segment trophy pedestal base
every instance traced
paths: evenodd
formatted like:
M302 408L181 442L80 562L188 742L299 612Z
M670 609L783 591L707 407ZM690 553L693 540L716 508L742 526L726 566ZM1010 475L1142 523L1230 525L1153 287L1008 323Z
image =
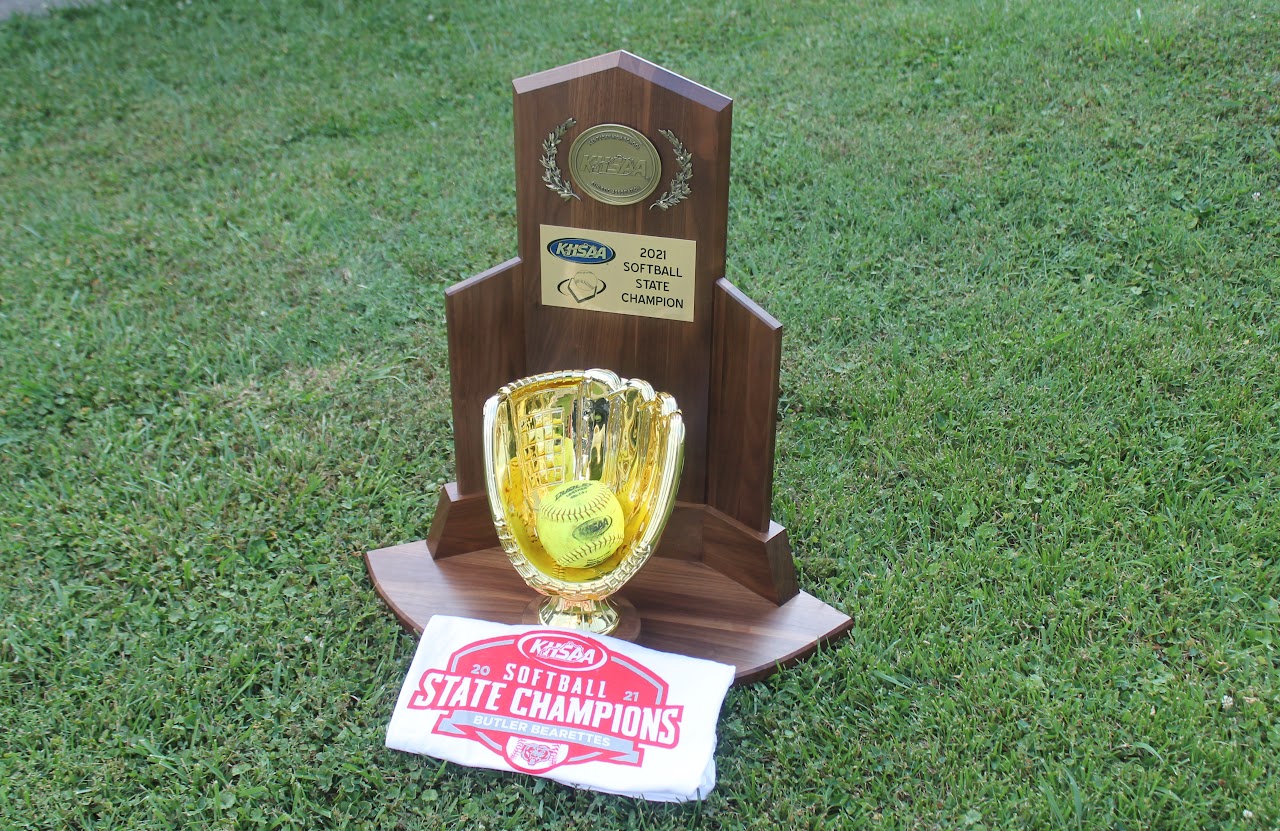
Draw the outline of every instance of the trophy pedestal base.
M610 637L630 642L637 642L640 633L641 623L639 615L632 603L619 595L610 597L610 601L619 613L619 623L613 632L608 633ZM539 613L546 599L539 595L527 605L521 617L520 624L541 624Z
M633 603L642 628L635 642L649 648L732 664L736 669L735 683L752 683L815 652L821 645L849 631L852 619L804 592L778 606L701 562L654 556L616 597ZM491 548L433 560L425 540L368 552L365 558L375 589L406 628L420 632L435 613L513 624L522 623L526 608L541 597L524 584L501 549Z

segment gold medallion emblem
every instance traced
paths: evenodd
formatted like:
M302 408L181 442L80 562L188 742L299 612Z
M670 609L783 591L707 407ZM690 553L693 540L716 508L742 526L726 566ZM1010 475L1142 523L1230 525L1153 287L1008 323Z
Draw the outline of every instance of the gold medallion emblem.
M629 205L643 200L657 188L661 174L661 160L657 150L649 139L634 129L619 124L601 124L585 130L574 140L569 153L569 170L573 179L581 188L598 201L613 205Z

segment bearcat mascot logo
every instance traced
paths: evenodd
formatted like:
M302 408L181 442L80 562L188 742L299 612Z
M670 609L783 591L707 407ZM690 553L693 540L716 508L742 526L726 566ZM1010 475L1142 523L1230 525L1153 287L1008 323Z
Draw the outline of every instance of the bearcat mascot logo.
M425 671L407 707L440 713L432 733L478 742L506 760L514 769L540 774L558 766L595 762L635 766L642 764L646 747L672 748L678 746L683 707L668 705L668 684L654 672L630 658L612 653L600 642L567 631L539 630L519 636L509 635L471 643L453 652L444 668Z

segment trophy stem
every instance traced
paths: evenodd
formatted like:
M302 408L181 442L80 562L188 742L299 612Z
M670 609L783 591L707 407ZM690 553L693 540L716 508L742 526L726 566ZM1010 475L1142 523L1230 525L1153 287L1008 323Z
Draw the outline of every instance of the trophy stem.
M618 611L608 599L571 599L561 596L553 596L547 598L539 607L539 622L548 626L590 632L594 634L610 634L617 628L620 618Z
M640 618L633 604L624 597L614 596L610 599L575 601L559 597L537 598L527 606L521 619L521 623L571 629L605 635L632 642L636 641L640 633Z

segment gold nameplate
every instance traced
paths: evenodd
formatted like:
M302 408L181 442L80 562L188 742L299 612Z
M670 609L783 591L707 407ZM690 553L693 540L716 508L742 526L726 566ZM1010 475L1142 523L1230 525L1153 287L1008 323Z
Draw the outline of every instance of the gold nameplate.
M547 225L540 225L541 273L541 296L543 305L690 322L694 320L696 242L692 240L620 233Z
M661 175L661 159L653 143L641 133L629 127L616 124L601 124L583 131L574 141L570 149L568 166L572 178L581 188L598 201L613 205L629 205L643 200L657 188Z

